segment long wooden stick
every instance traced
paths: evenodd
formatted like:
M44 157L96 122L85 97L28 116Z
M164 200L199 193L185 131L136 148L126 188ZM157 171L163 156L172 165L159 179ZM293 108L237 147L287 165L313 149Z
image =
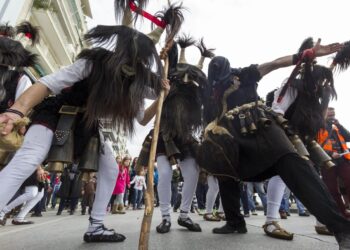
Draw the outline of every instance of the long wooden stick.
M138 250L148 250L148 246L150 230L152 219L154 207L154 166L157 147L160 125L160 121L163 103L164 97L164 90L162 90L158 99L158 102L154 128L152 141L148 165L147 184L147 189L145 195L145 207L143 220L141 226L139 241L139 245ZM168 74L169 61L167 57L164 61L164 72L163 79L166 79Z

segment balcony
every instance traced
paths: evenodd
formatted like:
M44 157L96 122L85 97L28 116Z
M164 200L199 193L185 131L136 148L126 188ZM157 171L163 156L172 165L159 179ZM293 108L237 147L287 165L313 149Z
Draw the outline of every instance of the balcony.
M43 34L44 34L52 49L54 56L58 59L58 63L62 66L71 64L74 56L74 54L71 50L65 34L56 14L50 9L33 9L32 14L33 12L33 18L35 18L37 23L39 23Z

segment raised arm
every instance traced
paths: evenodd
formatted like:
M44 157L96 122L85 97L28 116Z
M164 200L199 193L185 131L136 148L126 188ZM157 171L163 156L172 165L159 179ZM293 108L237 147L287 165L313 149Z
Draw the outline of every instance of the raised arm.
M138 120L139 124L144 126L148 124L150 121L155 115L157 111L158 101L159 103L159 98L157 98L144 112L143 118ZM169 80L162 80L162 86L165 91L164 97L164 101L169 92L170 88Z
M295 54L296 55L290 55L282 57L281 57L270 62L265 63L258 65L258 69L260 73L261 77L262 77L271 72L277 69L290 66L297 63L299 55ZM323 56L331 54L338 51L338 50L342 48L343 45L338 43L334 43L327 45L320 45L321 39L318 39L318 40L314 47L310 49L306 50L301 54L301 58L307 57L311 58Z
M16 101L8 111L0 115L0 124L5 124L4 128L0 130L3 135L5 135L11 132L13 128L13 123L20 118L28 113L31 109L42 101L46 97L51 93L56 94L60 93L62 89L72 86L77 82L87 77L91 70L91 66L83 59L79 59L73 64L63 68L56 72L52 74L46 76L42 78L36 83L27 89Z

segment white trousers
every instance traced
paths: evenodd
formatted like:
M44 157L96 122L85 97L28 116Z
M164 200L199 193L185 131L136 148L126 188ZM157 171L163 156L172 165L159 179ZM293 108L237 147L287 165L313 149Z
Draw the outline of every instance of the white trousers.
M40 125L32 125L26 134L22 147L18 150L13 158L5 168L0 173L0 210L3 209L24 181L35 171L36 167L42 163L45 159L51 146L53 136L53 132L44 126ZM95 199L91 216L97 220L103 220L106 213L106 209L110 198L112 194L118 173L117 165L112 152L111 146L103 142L104 154L100 154L99 159L99 171L97 175L97 185Z
M283 181L280 176L274 176L269 180L267 190L267 207L266 222L277 221L279 221L280 216L279 214L279 210L286 186L286 185Z
M9 212L14 208L20 205L25 203L20 212L16 217L16 220L21 221L23 221L25 217L29 212L42 198L44 193L43 190L39 193L38 191L38 187L36 186L29 186L25 187L24 193L19 196L14 200L6 206L2 210L5 214Z
M212 213L213 211L213 207L215 203L217 196L219 192L219 186L217 178L211 175L208 175L207 180L208 184L208 188L206 196L206 213ZM220 198L220 203L219 207L218 212L223 212L222 204Z
M159 177L158 184L158 190L160 209L162 216L166 215L170 215L171 205L171 183L173 171L171 166L166 156L162 155L157 157L157 165ZM185 212L189 212L191 207L192 200L195 192L198 180L199 174L199 169L194 158L190 157L191 158L186 158L182 161L179 164L184 181L182 192L182 196L180 209Z
M21 210L19 214L16 216L15 220L19 221L23 221L25 217L35 205L39 202L40 202L44 195L44 188L39 192L38 193L38 188L35 186L25 187L25 192L27 192L27 188L31 188L36 187L36 195L31 199L26 201L25 205L24 206ZM16 199L17 200L19 197Z

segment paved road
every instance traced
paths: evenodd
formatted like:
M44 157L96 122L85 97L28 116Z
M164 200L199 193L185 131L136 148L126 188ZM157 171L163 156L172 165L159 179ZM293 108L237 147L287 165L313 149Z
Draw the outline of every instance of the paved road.
M203 233L198 233L190 232L178 226L176 221L177 215L173 215L173 225L170 233L163 235L155 233L155 227L160 221L160 214L159 209L155 209L153 220L150 242L150 249L169 250L173 250L230 249L270 249L297 250L306 249L329 250L338 249L335 239L333 237L317 235L314 230L314 217L300 217L295 214L282 222L285 228L297 234L292 242L272 239L264 235L261 226L264 221L264 217L261 212L256 216L247 217L248 230L248 234L242 235L235 234L229 235L215 235L210 232L214 226L223 225L223 222L206 222L199 215L191 214L192 218L202 226ZM123 232L128 239L122 243L94 243L87 244L82 241L83 234L86 229L88 221L88 215L83 216L78 214L71 216L65 212L60 216L56 216L54 211L49 211L44 213L44 217L38 218L31 218L36 224L23 226L14 226L8 221L6 226L0 228L0 250L54 250L99 249L103 250L112 249L132 250L137 249L140 225L144 211L129 211L124 215L108 215L105 224L119 232Z

